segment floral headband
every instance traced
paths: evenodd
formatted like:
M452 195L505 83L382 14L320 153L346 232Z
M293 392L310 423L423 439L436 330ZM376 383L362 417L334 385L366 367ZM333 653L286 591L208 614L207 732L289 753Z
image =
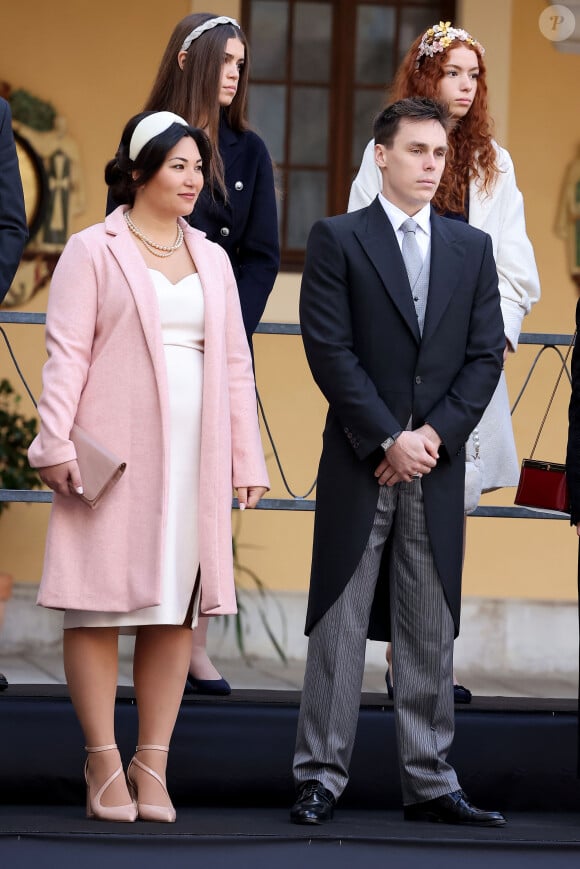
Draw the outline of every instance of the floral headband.
M456 39L467 43L467 45L475 47L483 57L485 50L482 45L476 40L465 30L452 27L450 21L445 22L441 21L427 30L421 40L417 54L415 66L418 70L421 58L426 56L433 57L436 53L445 51Z

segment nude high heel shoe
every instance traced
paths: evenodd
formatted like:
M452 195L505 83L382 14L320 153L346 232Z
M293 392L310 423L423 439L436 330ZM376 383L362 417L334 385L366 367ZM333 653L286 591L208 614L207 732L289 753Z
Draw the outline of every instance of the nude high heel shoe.
M173 805L169 806L159 806L147 804L139 801L138 794L138 789L135 781L131 777L131 769L135 766L142 770L154 778L161 786L169 798L169 795L165 783L157 772L137 759L135 754L130 763L127 772L127 779L131 795L137 804L138 815L141 820L170 823L176 822L176 813ZM166 746L146 744L136 746L136 753L143 750L155 750L162 751L167 753L170 749Z
M87 818L96 818L102 820L118 822L134 822L137 818L137 809L135 803L117 806L103 806L100 801L103 794L113 781L123 774L122 765L109 777L93 796L91 792L88 776L89 757L86 759L84 772L87 789L87 805L86 810ZM85 746L87 753L93 753L118 749L116 744L93 747Z

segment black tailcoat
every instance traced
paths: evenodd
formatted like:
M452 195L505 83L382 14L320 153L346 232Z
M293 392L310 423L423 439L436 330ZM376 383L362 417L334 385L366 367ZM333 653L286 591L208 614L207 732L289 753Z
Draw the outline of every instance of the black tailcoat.
M395 234L378 198L366 209L316 222L309 237L300 298L300 320L306 353L314 378L329 402L318 479L312 567L306 633L338 598L358 564L371 530L379 489L373 473L383 456L380 446L387 436L405 428L412 414L414 428L429 422L443 440L437 467L422 480L426 520L435 561L458 632L459 626L463 534L464 444L492 396L501 371L505 341L491 240L486 234L463 223L431 214L431 253L429 293L423 334L421 338L404 263ZM375 639L388 639L388 556L385 552L368 636Z

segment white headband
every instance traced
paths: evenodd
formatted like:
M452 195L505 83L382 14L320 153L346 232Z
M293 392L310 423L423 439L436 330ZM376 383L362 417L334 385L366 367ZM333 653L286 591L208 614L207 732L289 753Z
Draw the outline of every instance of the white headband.
M189 48L192 42L205 32L219 25L226 24L230 24L239 29L240 29L240 25L235 19L225 16L220 16L208 20L194 29L186 38L183 43L181 49L183 51L187 51Z
M133 161L135 161L145 145L155 137L165 131L174 123L178 123L184 126L188 126L188 122L178 115L168 111L159 111L151 114L142 119L137 125L134 130L130 141L129 150L129 158Z

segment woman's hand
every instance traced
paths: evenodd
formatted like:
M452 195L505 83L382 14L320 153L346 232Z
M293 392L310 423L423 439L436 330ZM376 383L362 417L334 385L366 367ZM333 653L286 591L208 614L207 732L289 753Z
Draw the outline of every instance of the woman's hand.
M79 494L83 494L82 482L77 461L73 460L51 466L47 466L37 469L42 482L44 483L57 493L64 496L69 496L73 491Z
M249 486L247 487L237 487L237 494L239 506L239 509L243 511L247 508L254 509L266 491L268 491L266 487L258 486Z

